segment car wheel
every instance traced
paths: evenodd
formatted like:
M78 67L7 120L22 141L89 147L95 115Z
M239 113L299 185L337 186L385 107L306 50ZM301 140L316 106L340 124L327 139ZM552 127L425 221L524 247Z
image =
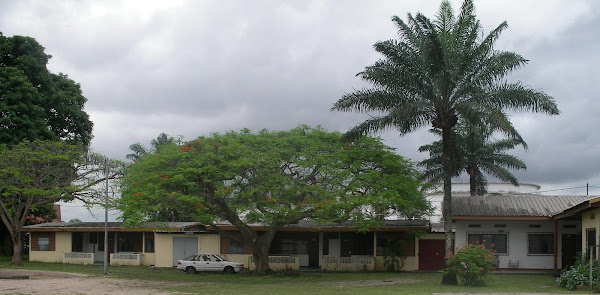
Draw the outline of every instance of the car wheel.
M191 266L188 266L185 270L186 274L195 274L196 272L195 268Z
M235 272L234 268L230 266L226 266L228 267L225 267L223 271L225 272L223 273L230 274L234 274Z

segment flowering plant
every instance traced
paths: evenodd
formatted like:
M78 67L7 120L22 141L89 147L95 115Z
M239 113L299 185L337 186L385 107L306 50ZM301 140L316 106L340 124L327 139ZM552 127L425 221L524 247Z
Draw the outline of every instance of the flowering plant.
M464 285L472 286L484 284L486 275L494 268L494 252L490 249L486 249L485 244L466 244L463 248L457 249L455 255L449 255L446 259L446 268L444 271L446 274L455 273Z
M561 272L560 276L556 280L558 285L565 288L569 290L575 290L577 286L589 286L589 258L584 257L578 257L574 265L565 270ZM592 275L593 279L593 285L597 287L598 281L596 280L597 276L597 268L596 263L592 263L593 271Z

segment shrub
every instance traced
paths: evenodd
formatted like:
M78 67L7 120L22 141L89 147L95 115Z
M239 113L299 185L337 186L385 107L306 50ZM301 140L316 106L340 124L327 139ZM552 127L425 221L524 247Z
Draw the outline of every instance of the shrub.
M490 270L494 269L494 253L491 249L486 249L485 245L481 244L468 244L462 248L458 249L454 255L450 254L446 261L446 269L444 270L445 274L449 274L454 273L461 280L463 284L468 286L483 285L486 277Z
M577 286L589 286L589 256L587 259L584 255L583 257L578 257L574 265L567 269L561 272L560 276L556 280L558 285L565 288L569 290L575 290ZM593 266L592 274L593 280L593 285L598 287L597 272L597 268L596 261L594 261Z

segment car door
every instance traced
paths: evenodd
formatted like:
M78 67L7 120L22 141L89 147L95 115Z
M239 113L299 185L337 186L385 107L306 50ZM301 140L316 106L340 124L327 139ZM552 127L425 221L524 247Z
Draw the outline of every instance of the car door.
M205 258L205 263L204 265L207 271L217 272L222 271L223 267L221 260L216 257L212 255L205 255L204 260Z
M198 262L200 262L200 255L194 255L187 263L192 266L197 270L195 271L202 271L202 265Z

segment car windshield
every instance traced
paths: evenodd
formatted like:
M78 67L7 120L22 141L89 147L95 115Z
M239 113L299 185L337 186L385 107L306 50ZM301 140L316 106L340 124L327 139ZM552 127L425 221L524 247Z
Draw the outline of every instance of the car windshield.
M217 260L218 261L226 261L226 259L222 258L221 257L217 255L213 255Z

